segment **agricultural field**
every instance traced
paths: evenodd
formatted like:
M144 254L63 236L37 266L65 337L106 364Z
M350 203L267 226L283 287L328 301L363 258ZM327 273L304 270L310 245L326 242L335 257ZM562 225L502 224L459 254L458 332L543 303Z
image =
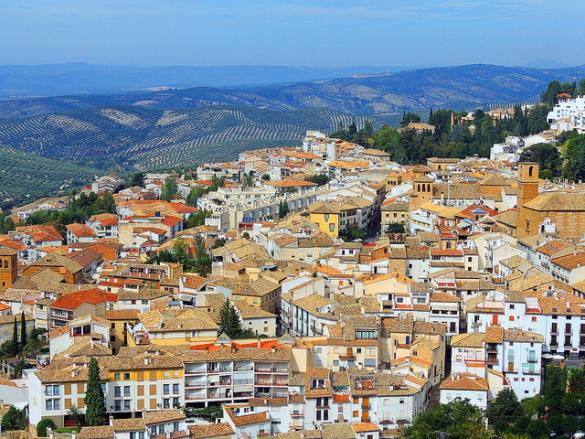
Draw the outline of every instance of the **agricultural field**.
M4 209L13 205L23 204L44 196L55 196L69 193L72 189L88 183L100 172L93 168L79 165L68 161L50 159L34 154L18 151L12 148L0 145L0 207Z
M299 145L306 130L317 129L330 132L353 121L360 127L369 119L377 126L383 123L395 124L400 115L394 114L367 116L353 116L322 108L316 108L287 111L269 110L251 107L212 107L189 110L162 110L137 106L124 107L102 107L59 114L49 113L26 118L0 119L0 142L16 149L58 159L63 158L102 168L115 164L125 168L158 169L189 165L208 160L224 160L236 158L239 152L247 149L288 145Z

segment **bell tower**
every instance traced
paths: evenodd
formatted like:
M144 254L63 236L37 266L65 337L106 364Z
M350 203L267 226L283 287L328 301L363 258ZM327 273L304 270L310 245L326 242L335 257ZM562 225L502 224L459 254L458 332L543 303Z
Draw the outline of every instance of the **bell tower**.
M3 291L7 289L12 287L15 282L17 278L17 272L18 268L17 261L17 251L7 248L0 248L0 291Z
M423 175L416 176L413 180L413 192L411 196L411 208L417 208L424 203L432 201L433 187L434 181L428 177L423 174Z
M524 207L527 203L539 195L539 164L532 162L522 162L518 164L518 207L517 205L518 215L516 229L516 233L517 237L524 237L536 234L538 229L538 218L534 217L529 210Z

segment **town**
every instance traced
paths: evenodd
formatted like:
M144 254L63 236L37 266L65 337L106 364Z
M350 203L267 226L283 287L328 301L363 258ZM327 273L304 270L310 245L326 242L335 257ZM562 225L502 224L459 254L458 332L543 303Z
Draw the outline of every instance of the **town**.
M204 163L183 172L138 173L127 179L112 175L100 176L74 196L47 197L13 209L3 221L13 223L0 238L0 398L3 430L28 430L31 435L85 439L212 438L306 438L487 437L431 431L432 436L414 436L417 427L432 411L454 418L457 409L472 428L527 433L532 437L545 437L550 432L572 434L585 428L581 419L585 377L585 184L556 177L537 153L544 144L556 151L569 133L577 137L585 132L585 99L560 93L546 120L551 128L524 136L509 135L491 147L489 157L427 158L424 164L399 164L388 151L308 130L301 145L242 151L237 161ZM419 133L437 131L430 122L408 121L397 131ZM450 114L449 125L474 129L474 113ZM486 109L486 120L499 121L514 117L514 108Z

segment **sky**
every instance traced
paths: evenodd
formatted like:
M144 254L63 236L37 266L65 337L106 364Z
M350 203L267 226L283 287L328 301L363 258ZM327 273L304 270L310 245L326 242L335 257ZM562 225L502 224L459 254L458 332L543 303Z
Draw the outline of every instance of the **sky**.
M47 64L69 62L85 62L101 64L218 66L227 65L348 66L426 66L489 63L505 65L524 65L535 61L567 65L585 64L585 27L582 22L585 11L585 0L239 0L0 0L0 64Z

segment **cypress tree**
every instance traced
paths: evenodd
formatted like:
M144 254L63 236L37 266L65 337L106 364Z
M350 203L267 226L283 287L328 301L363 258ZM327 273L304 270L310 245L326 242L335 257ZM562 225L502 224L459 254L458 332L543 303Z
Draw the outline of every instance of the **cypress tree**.
M11 342L11 352L14 356L18 353L19 349L18 328L18 325L16 315L14 318L13 330L13 334Z
M99 366L96 359L92 358L89 363L88 378L86 388L85 398L86 412L85 417L87 426L96 426L103 425L106 414L106 409L104 401L104 396L101 385L99 373Z
M243 330L240 319L235 308L227 299L223 304L220 310L220 318L219 333L224 333L231 338L237 338L242 335Z
M21 328L20 339L20 343L21 351L26 346L27 340L26 324L25 315L23 311L21 314Z

